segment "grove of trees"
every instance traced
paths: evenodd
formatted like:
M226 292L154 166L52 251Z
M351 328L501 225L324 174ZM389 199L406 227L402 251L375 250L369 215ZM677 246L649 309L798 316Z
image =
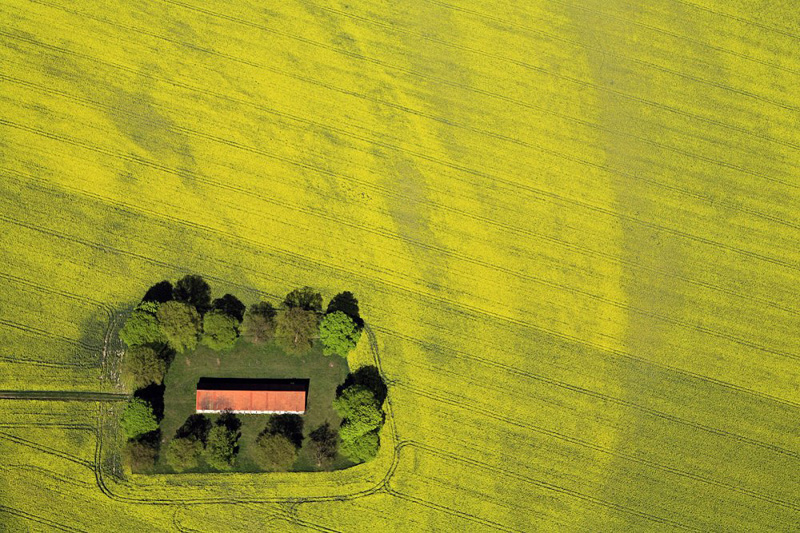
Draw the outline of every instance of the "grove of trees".
M273 342L289 355L304 355L319 339L324 355L346 357L358 344L364 323L359 314L358 302L349 291L337 294L323 311L321 294L308 286L288 292L279 309L267 302L259 302L247 307L235 296L227 294L213 300L211 288L201 276L190 274L175 282L163 281L152 286L119 330L119 337L127 346L121 365L121 381L136 394L120 414L120 425L128 441L123 450L124 462L134 471L147 471L158 460L165 377L177 352L190 358L199 345L224 353L234 349L240 337L252 344ZM320 468L329 468L340 452L355 462L368 460L376 455L379 444L378 433L383 423L382 396L367 384L353 382L352 373L339 389L333 406L343 419L338 431L326 422L310 432L306 441L307 455ZM218 470L229 470L235 465L241 436L236 417L222 416L213 425L205 415L192 415L163 449L165 462L177 472L191 470L206 465ZM293 415L271 417L267 426L252 443L251 456L264 470L287 470L296 462L303 445L302 419Z

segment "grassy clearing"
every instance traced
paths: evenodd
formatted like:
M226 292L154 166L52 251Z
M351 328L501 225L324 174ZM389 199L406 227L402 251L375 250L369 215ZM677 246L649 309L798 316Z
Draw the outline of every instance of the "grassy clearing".
M330 473L252 474L143 476L131 484L108 479L117 501L100 492L94 476L95 442L90 429L69 429L77 417L48 401L1 411L0 513L16 528L96 530L113 521L119 531L281 528L362 531L367 523L398 531L796 530L800 505L800 453L799 286L798 93L800 19L787 3L658 0L650 2L388 2L365 0L340 4L170 1L109 8L106 2L13 1L0 4L0 256L0 389L97 391L106 310L128 305L154 280L201 272L219 292L276 302L287 286L314 285L328 298L345 289L359 295L362 317L373 327L391 392L400 451L387 490L346 501L310 500L373 488L388 470L392 455L380 456L375 464ZM298 504L278 505L267 498L292 496ZM213 500L234 494L240 503Z
M200 377L297 378L308 378L310 382L307 403L307 412L302 416L304 423L303 431L305 437L318 426L328 421L332 427L337 427L341 420L332 408L336 387L343 382L348 372L347 362L340 357L327 357L322 355L321 347L316 346L304 356L287 355L272 342L256 345L239 338L232 352L216 352L201 345L193 353L177 354L165 378L165 411L161 426L163 436L170 440L187 417L195 413L195 396L197 383ZM250 452L258 435L266 426L270 415L237 415L242 424L239 443L240 449L234 471L246 472L259 470L250 457ZM315 465L307 453L307 449L303 448L292 470L316 470ZM333 465L334 470L353 464L340 456ZM155 472L171 472L162 455ZM197 471L207 472L212 470L204 466ZM217 415L208 415L212 422L217 419Z

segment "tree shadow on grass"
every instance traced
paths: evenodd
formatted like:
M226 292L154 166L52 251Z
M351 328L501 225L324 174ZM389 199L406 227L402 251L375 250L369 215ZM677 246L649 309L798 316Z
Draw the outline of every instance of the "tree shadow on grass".
M142 299L143 302L151 302L164 303L173 299L173 286L171 282L165 280L157 283L150 287Z
M350 291L345 291L338 294L332 298L327 307L326 314L329 314L338 311L342 312L350 317L359 329L363 329L364 322L359 313L358 301Z
M298 448L302 447L303 435L303 430L304 422L301 416L294 414L271 415L264 433L275 434L279 434L285 436Z
M243 320L246 307L238 298L231 294L226 294L220 298L214 299L211 305L213 310L220 310L229 316L241 322Z
M336 393L337 399L344 390L354 385L360 385L372 391L378 402L382 405L388 393L387 387L379 373L377 367L371 365L362 367L347 376L342 384L337 387Z
M240 419L231 411L223 411L216 422L217 425L225 426L229 431L234 432L238 432L240 429L242 424Z
M139 389L134 392L134 397L147 401L152 406L154 415L159 423L163 419L165 404L164 399L165 385L163 384L159 385L152 383L146 387Z
M202 414L194 414L189 416L181 427L176 431L175 438L183 438L192 437L201 442L205 442L212 424L208 417Z

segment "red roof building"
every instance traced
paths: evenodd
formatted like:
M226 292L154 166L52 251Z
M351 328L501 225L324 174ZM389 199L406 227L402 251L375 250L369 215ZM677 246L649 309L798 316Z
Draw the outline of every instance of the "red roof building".
M281 414L285 413L302 414L306 411L306 401L309 381L305 379L251 379L229 378L201 378L197 384L196 413L219 413L225 411L243 414Z

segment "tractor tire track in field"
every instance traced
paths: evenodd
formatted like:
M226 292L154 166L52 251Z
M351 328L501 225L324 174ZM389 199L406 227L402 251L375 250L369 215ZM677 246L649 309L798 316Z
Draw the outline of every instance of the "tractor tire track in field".
M716 248L781 266L790 270L800 271L800 265L738 247L726 244L676 229L664 226L577 199L573 199L525 184L489 175L481 171L445 162L420 153L404 150L410 155L443 165L449 168L501 183L511 188L524 190L540 200L544 198L557 203L570 204L597 212L607 216ZM48 133L42 130L7 121L0 121L1 124L42 136L126 161L137 163L166 173L186 177L187 170L177 169L154 162L141 157L117 153L82 140L62 135ZM328 170L295 160L283 157L229 140L186 128L175 126L175 130L181 133L201 137L205 139L283 162L295 166L340 179L344 177ZM210 179L197 173L189 173L194 181L254 197L270 203L276 202L248 189L234 186ZM794 229L800 229L800 225L733 204L728 205L723 199L717 202L732 210L739 211L756 216L775 223L782 223ZM87 99L48 89L33 83L17 80L22 84L86 104L92 104L107 110L108 106ZM346 180L383 193L386 189L348 176ZM619 175L631 179L641 179L636 175L614 171ZM420 203L418 199L400 195L402 200ZM439 203L430 202L430 205L447 210L451 210ZM453 209L463 216L475 217ZM708 200L707 196L699 195L699 199ZM389 144L390 149L400 149ZM397 193L389 193L390 196L398 196ZM375 142L363 138L365 142ZM767 305L777 306L774 302Z
M117 402L129 400L133 395L124 393L73 391L63 390L59 391L9 390L0 390L0 400L31 400L54 401L71 401L94 402Z
M463 90L495 98L522 107L530 105L523 101L490 91L480 89L456 82L446 80L407 68L390 64L381 60L294 34L270 28L261 24L176 0L162 0L166 3L178 6L188 10L199 12L211 17L226 20L273 34L369 63L431 81ZM601 92L605 92L649 106L683 115L693 119L738 131L749 136L767 138L756 134L750 129L737 127L660 103L612 89L601 84L597 84L574 77L552 72L543 67L529 64L529 69L587 88ZM769 142L786 145L800 150L800 146L773 138ZM782 105L781 108L796 111L800 111L797 106Z
M42 517L14 508L0 504L0 512L2 512L37 523L50 528L73 533L85 533L85 530L79 529Z
M441 296L424 294L391 281L373 279L376 283L380 283L393 289L419 298L423 298L451 309L455 313L470 317L486 316L506 325L529 329L571 342L576 343L613 356L625 358L642 364L652 366L719 386L800 409L800 404L761 392L686 370L648 360L620 350L599 345L571 335L531 324L522 320L489 311L472 305L449 300ZM104 251L126 255L167 268L178 268L178 266L140 254L119 249L40 227L5 218L0 214L1 220L58 238ZM342 268L329 265L292 252L281 251L280 254L287 253L292 260L308 263L315 262L318 267L323 266L331 270L351 276L356 274ZM220 278L207 276L209 280L234 284ZM250 292L252 289L241 287Z
M574 162L588 165L613 175L628 179L638 180L704 201L712 199L708 195L665 183L636 174L632 174L604 165L566 155L556 151L549 151L539 145L532 145L523 141L492 132L454 123L448 119L415 111L399 105L402 111L407 111L451 126L457 127L524 146L528 148L546 152L555 157L566 158ZM378 140L377 136L363 137L349 131L287 114L264 106L210 91L201 90L186 84L149 75L145 77L194 92L201 92L233 102L255 108L268 113L304 123L369 143L408 153L426 160L452 168L452 164L426 154L422 154ZM84 57L93 62L130 73L131 68L30 39L6 34L0 31L0 35L23 40L37 46L53 49L62 54ZM796 229L800 228L800 224L788 221L767 213L759 212L722 199L714 199L717 204L724 207ZM587 123L578 118L562 117L588 126L606 131L600 124ZM669 150L676 150L647 138L633 137L639 140ZM725 166L730 164L711 158L706 158L709 162ZM396 107L393 103L380 100L375 103ZM375 100L365 95L352 94L348 91L344 91L349 94ZM757 174L759 178L770 179L767 175ZM686 153L685 155L700 157L695 154ZM325 85L327 89L335 90L335 88ZM57 91L52 91L56 94L64 94ZM315 80L303 80L311 83ZM542 112L550 112L544 108Z
M800 356L789 352L769 348L761 344L753 342L743 338L728 334L697 324L681 321L662 314L635 307L597 295L593 293L499 266L461 253L431 245L427 245L414 241L409 241L429 249L458 259L515 276L521 279L581 295L626 311L638 314L680 327L688 329L693 329L702 333L729 341L749 348L776 356L789 358L795 360L800 360ZM141 163L146 160L138 157L134 158L120 154L115 154L86 142L64 136L53 134L0 119L0 124L21 129L115 157L128 160L133 159ZM800 267L783 261L733 247L716 243L719 247L734 249L741 253L758 256L763 259L783 265L794 270L800 271ZM170 172L167 167L151 161L147 165L166 172ZM188 172L172 169L174 173L184 175ZM390 239L398 237L383 230ZM358 225L352 222L345 225ZM340 223L344 223L339 219L335 219ZM264 243L260 246L266 247Z
M800 512L800 504L795 503L735 485L697 474L626 453L618 452L590 442L539 426L498 414L492 410L481 407L463 397L452 394L435 394L400 381L396 386L401 387L419 396L463 410L466 409L511 426L523 429L551 438L589 449L621 460L633 462L644 466L720 488L730 490L765 502L795 510Z
M709 426L637 404L633 402L587 389L531 372L524 371L499 363L495 365L485 359L448 349L441 349L450 355L491 367L500 369L518 377L522 377L536 382L543 383L602 401L646 414L664 421L682 425L707 433L731 439L752 446L761 448L800 460L800 452L793 451L771 443L748 437L722 429ZM420 368L434 375L449 374L458 380L459 385L465 381L501 392L509 389L502 387L495 387L484 382L475 380L466 375L460 374L446 368L430 366L423 363L414 363L406 361L408 365ZM422 346L421 341L407 339Z
M794 33L788 30L779 28L755 21L720 11L719 11L684 0L673 0L674 3L681 4L701 11L705 11L716 16L723 18L727 18L758 29L772 32L800 41L800 35Z
M433 37L425 33L417 32L375 19L350 13L321 5L320 9L345 17L366 22L379 27L446 46L501 60L527 68L531 68L529 64L500 55L487 52ZM792 188L800 187L797 183L776 178L770 175L745 168L725 161L661 143L652 138L639 136L625 131L622 135L671 152L710 163ZM480 133L534 149L543 151L555 156L590 165L610 173L627 176L629 175L615 168L573 158L559 151L547 151L543 147L485 130L478 130ZM565 114L549 108L525 102L526 106L539 112L585 126L603 131L612 131L601 124ZM537 30L524 28L527 32L543 34L554 39L588 49L618 56L671 73L676 72L623 55L592 48L583 43ZM637 174L631 177L668 190L677 191L701 199L708 199L701 193L696 193L687 189L643 177ZM698 137L686 132L679 132L685 135L721 146L724 140L715 140L705 137ZM477 12L434 1L428 3L476 14ZM703 83L719 85L707 80ZM521 27L513 24L506 24L510 27ZM790 144L799 150L800 145ZM495 17L489 17L493 20L502 20ZM591 10L582 5L582 9Z
M545 490L556 492L574 498L623 513L635 516L664 525L669 525L683 529L694 530L698 529L672 520L594 497L521 474L511 469L496 466L458 454L452 453L418 441L410 440L403 440L398 449L413 448L418 449L447 461L456 461L473 468L477 468L512 479L536 486ZM393 495L399 491L388 486L388 492Z
M627 173L616 168L572 156L497 133L466 125L455 123L449 119L414 110L410 108L361 94L336 88L320 82L284 72L269 66L254 63L252 66L274 70L281 74L333 90L388 106L445 124L495 138L577 163L587 165L610 174L624 178L638 180L668 190L681 193L706 202L711 199L708 195L670 184L636 174ZM369 143L408 153L445 166L453 165L427 154L423 154L378 140L379 136L367 130L373 136L363 137L346 130L290 115L265 106L213 92L199 89L186 84L145 74L147 78L183 88L193 92L200 92L263 111L268 113L304 123ZM750 174L763 179L777 182L790 187L800 187L792 182L777 180L768 175L753 172L724 161L696 154L662 144L649 138L640 137L627 133L625 135L645 143L724 167ZM787 221L773 215L744 207L738 204L721 199L715 199L716 204L732 210L738 211L796 229L800 228L800 224ZM23 40L37 46L53 49L63 54L84 57L93 62L130 73L131 68L30 39L5 34L0 30L0 35ZM198 47L139 29L121 25L102 19L97 19L107 24L118 26L214 55L235 61L235 57ZM533 109L602 131L611 131L599 124L588 122L582 119L560 114L549 109L527 104ZM238 60L247 64L252 63L240 59Z

